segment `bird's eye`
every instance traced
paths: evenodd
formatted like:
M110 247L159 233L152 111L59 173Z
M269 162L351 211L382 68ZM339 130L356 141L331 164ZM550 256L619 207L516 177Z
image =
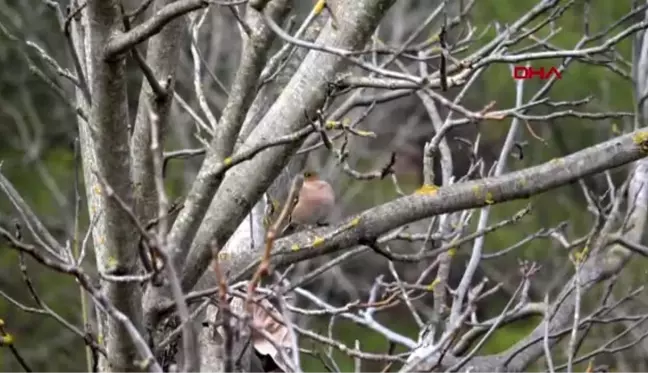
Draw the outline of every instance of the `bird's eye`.
M308 171L304 172L303 176L306 178L309 178L313 176L312 172Z

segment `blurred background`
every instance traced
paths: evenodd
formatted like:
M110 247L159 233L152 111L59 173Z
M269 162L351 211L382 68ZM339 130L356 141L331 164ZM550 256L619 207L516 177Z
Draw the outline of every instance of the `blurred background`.
M0 39L0 159L3 174L8 177L27 202L61 241L69 240L74 229L75 199L75 157L76 119L73 111L60 96L73 97L71 86L53 72L23 40L34 42L64 66L72 66L54 11L40 0L0 0ZM353 139L349 145L351 165L359 170L378 169L388 161L392 151L397 155L395 172L404 193L410 193L422 184L422 159L424 143L435 133L427 113L416 94L375 106L358 127L376 133L376 139ZM534 210L520 222L486 236L486 251L499 251L540 230L566 222L563 231L571 240L589 232L593 222L580 187L576 183L526 200L494 206L490 224L507 219L531 202ZM52 318L22 310L1 297L0 315L33 368L42 371L80 371L85 369L83 341ZM572 118L530 122L519 135L524 156L512 155L508 167L512 171L545 162L600 142L634 128L632 118L595 120ZM536 261L543 266L534 281L531 295L539 301L552 283L564 281L567 252L549 239L534 239L507 255L482 262L477 279L485 276L504 287L479 310L480 317L497 314L519 284L518 260ZM208 67L203 81L208 103L218 118L227 100L226 88L231 85L240 58L241 42L232 12L216 7L209 13L198 43ZM627 76L603 67L575 62L566 70L547 96L553 101L590 99L578 111L634 111L633 85ZM399 197L391 179L359 181L342 172L334 157L323 147L312 152L307 163L332 183L340 200L337 217L349 215ZM370 251L332 269L308 287L336 306L364 297L377 275L391 276L384 260ZM584 24L585 1L576 1L552 26L560 30L549 42L560 48L573 48L586 32L595 34L622 18L632 7L628 1L591 0L589 8L589 25ZM510 119L463 126L449 133L456 178L463 176L471 165L470 148L456 137L473 140L481 133L480 155L488 169L499 154L499 150L509 128ZM55 311L81 328L79 291L74 281L27 260L28 270L42 299ZM471 22L480 38L457 58L468 54L494 37L496 29L514 21L536 4L536 0L496 1L478 1L465 19ZM477 112L494 100L496 108L510 108L515 104L515 85L507 64L491 65L463 99L463 106ZM396 49L439 4L436 0L397 1L378 32L381 41ZM0 246L0 292L26 304L34 304L22 279L16 252ZM169 193L175 198L186 194L203 157L170 161L167 177ZM199 148L191 118L175 101L173 122L165 149ZM516 342L539 322L534 317L501 328L482 349L481 354L498 353ZM358 338L366 351L385 352L388 346L385 339L341 319L334 334L349 346ZM178 67L177 90L190 106L197 107L193 86L193 61L187 42ZM602 357L614 370L646 370L643 353L648 353L648 341L623 354L623 358ZM407 310L393 308L380 313L378 319L415 339L418 331ZM636 258L622 277L619 288L629 290L646 281L646 259ZM132 120L135 114L142 76L134 61L129 61ZM450 286L456 286L469 253L470 244L453 259ZM630 71L632 41L630 36L614 49L624 70ZM0 224L8 228L18 216L4 195L0 199ZM415 279L431 261L396 266L404 279ZM0 371L21 369L7 349L0 349ZM311 1L296 1L293 13L298 24L312 7ZM601 194L608 188L603 175L586 179L588 187ZM322 258L298 265L296 275L306 272L330 258ZM328 320L299 320L315 330L325 331ZM58 94L38 74L43 71L65 89ZM324 370L317 360L304 356L304 369L313 371ZM436 35L440 25L436 24L414 41L418 44ZM353 360L336 353L341 370L352 370ZM418 250L420 243L398 242L393 250ZM343 120L351 121L364 115L365 106L351 110ZM529 81L525 86L527 100L541 85L541 81ZM553 108L540 106L531 110L534 115L548 114ZM645 295L629 303L627 307L645 307ZM449 33L449 40L461 39L461 26ZM82 231L88 226L86 207L82 204ZM613 170L613 178L619 182L628 170ZM555 66L560 60L539 61L534 66ZM604 339L612 331L601 328L594 337ZM426 222L412 225L411 230L425 232ZM637 19L628 19L611 33L615 34ZM452 88L443 94L452 100L460 90ZM366 371L382 369L382 365L364 364ZM127 9L134 9L139 2L131 0L125 2ZM420 301L431 305L432 295ZM440 108L440 117L445 118L447 110Z

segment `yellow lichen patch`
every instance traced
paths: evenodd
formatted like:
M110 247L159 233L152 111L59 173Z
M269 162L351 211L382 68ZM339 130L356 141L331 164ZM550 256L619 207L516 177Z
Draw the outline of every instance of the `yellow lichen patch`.
M582 260L582 254L579 252L574 252L570 254L570 260L575 263L577 264L581 262Z
M450 248L447 252L449 257L454 257L456 255L457 249L456 247L454 247Z
M357 218L352 219L350 223L349 224L350 227L354 227L358 225L360 222L360 217L355 217Z
M564 165L565 163L565 159L563 158L554 158L550 160L550 164L555 165Z
M300 246L299 245L295 243L295 244L292 245L291 248L292 251L298 251L300 250Z
M318 237L320 236L316 237L315 237L311 245L313 246L311 247L316 247L322 245L325 241L326 240L322 237Z
M415 194L424 195L432 195L436 194L439 188L439 187L433 184L425 184L418 188L415 192Z
M485 201L486 204L490 205L494 203L495 203L493 196L491 192L487 192L486 194Z
M436 286L439 282L440 284L440 279L437 277L427 286L427 290L433 290Z
M93 188L93 192L97 195L101 195L101 189L99 185L95 185Z
M0 319L0 327L2 327L6 324L5 323L3 319Z
M640 150L643 152L648 152L648 131L643 131L636 133L632 138L634 143L639 146Z
M479 185L475 185L472 189L475 196L478 198L481 196L481 189Z
M229 166L232 165L233 161L232 157L226 157L223 161L223 162L225 166Z
M6 346L12 345L14 341L14 339L12 335L7 333L4 336L0 337L1 344L5 345Z
M338 127L338 122L333 120L327 120L324 127L329 130L334 129Z
M222 252L218 253L218 260L220 261L229 260L231 257L231 253L225 253Z
M111 256L107 257L106 266L108 269L112 269L117 267L118 266L118 262L116 258Z
M589 247L587 246L585 246L582 250L578 251L576 251L573 255L573 257L576 262L576 263L580 263L584 261L587 257L589 251Z
M315 5L315 6L313 10L315 14L319 14L322 12L326 5L326 0L318 0L318 1Z

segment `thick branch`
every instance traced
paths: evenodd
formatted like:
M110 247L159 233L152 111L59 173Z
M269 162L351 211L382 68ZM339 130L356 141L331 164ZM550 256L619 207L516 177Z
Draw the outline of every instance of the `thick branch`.
M126 33L117 34L111 38L105 47L105 51L104 58L109 59L126 52L131 48L161 31L168 23L185 14L198 9L206 7L210 4L210 0L183 0L169 3L144 22L135 27Z
M263 21L261 15L254 10L248 9L248 23L252 25L253 31L246 44L242 60L233 85L226 108L220 121L216 135L212 141L210 149L184 204L184 208L180 213L170 233L169 248L174 251L174 263L180 267L183 263L191 239L207 209L210 200L221 183L223 174L214 174L215 169L226 157L230 156L234 148L235 140L243 123L244 117L256 93L256 84L275 36ZM265 12L274 19L281 19L286 15L288 0L277 0L271 2L266 8Z
M157 204L158 198L155 186L155 181L153 169L153 153L151 149L151 131L150 114L151 110L158 116L159 136L158 143L163 144L168 124L170 112L170 105L173 97L170 93L174 88L176 67L178 63L183 24L182 19L176 19L165 27L161 32L150 39L147 52L146 64L152 71L157 81L161 82L166 92L165 96L160 97L151 89L151 85L144 78L140 93L138 110L131 140L132 172L134 191L135 211L140 222L147 222L155 218L158 208ZM162 4L173 4L173 0L165 0ZM162 147L157 151L162 152Z
M111 37L122 26L117 1L93 0L88 2L86 13L89 27L81 55L86 55L88 77L93 103L90 109L89 121L96 130L91 136L85 128L80 131L84 173L89 212L92 219L96 213L103 212L93 232L98 269L103 272L117 270L124 275L136 274L137 266L134 231L123 209L103 191L100 183L95 174L100 174L120 198L128 204L132 203L129 154L128 113L124 61L118 60L106 62L100 52L108 43ZM109 317L104 331L109 359L107 369L118 371L132 371L138 369L136 365L137 354L129 333L122 323ZM107 297L137 328L141 328L141 292L138 283L118 282L106 282L104 288ZM84 127L83 123L79 121L79 126Z
M292 235L277 241L273 258L273 265L283 265L350 248L359 244L374 242L379 236L393 229L431 216L529 197L573 182L585 176L623 165L648 155L648 130L634 132L585 149L563 158L555 159L544 164L501 176L471 181L440 188L435 192L427 194L414 194L400 198L368 210L358 215L348 218L337 226L317 229ZM250 274L250 270L258 265L258 258L255 251L230 263L234 281ZM315 237L322 238L315 241Z

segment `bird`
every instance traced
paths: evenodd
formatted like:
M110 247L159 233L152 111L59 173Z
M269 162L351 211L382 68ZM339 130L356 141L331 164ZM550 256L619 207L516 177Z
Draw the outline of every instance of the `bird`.
M610 367L607 365L601 365L594 367L592 371L594 372L592 373L609 373L610 371Z
M323 226L328 224L335 204L335 194L333 189L327 181L321 179L317 173L312 171L303 172L304 182L298 194L297 201L290 215L290 225L315 226Z

